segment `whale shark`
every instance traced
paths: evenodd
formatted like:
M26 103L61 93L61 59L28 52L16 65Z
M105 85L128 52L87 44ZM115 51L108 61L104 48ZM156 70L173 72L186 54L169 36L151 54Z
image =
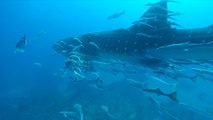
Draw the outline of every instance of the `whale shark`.
M178 12L173 12L169 10L167 4L170 2L176 2L174 1L165 0L161 0L158 2L147 5L150 7L142 15L139 19L134 22L133 21L133 25L127 28L117 29L109 31L100 32L84 34L76 37L72 37L63 39L54 44L53 47L57 52L63 55L67 58L65 61L66 66L75 67L81 67L87 64L92 61L108 61L112 60L121 61L125 61L134 64L152 64L154 65L170 59L213 59L213 55L208 53L213 50L213 25L201 28L190 29L184 28L177 24L174 17L181 14ZM75 71L81 72L79 69Z

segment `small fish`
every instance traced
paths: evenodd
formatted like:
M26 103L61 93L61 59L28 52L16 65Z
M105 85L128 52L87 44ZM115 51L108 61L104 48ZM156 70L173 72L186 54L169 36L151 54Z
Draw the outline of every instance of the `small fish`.
M138 22L137 24L141 26L147 27L152 29L156 29L156 27L149 24L150 23L144 22Z
M176 91L172 93L168 94L165 93L158 88L156 89L151 89L147 88L147 84L146 86L147 83L141 83L137 81L130 79L128 79L128 80L130 84L131 85L140 89L145 92L150 93L157 94L157 96L161 96L160 95L169 97L170 99L176 102L178 102L177 97L177 92Z
M115 19L125 14L124 9L123 11L119 13L115 13L107 18L107 20L110 20Z
M191 105L186 103L180 103L178 104L188 109L197 113L200 113L205 115L210 116L212 117L213 113L210 111L206 109L194 106Z
M44 66L42 64L38 62L35 62L33 63L35 67L40 68Z
M155 3L148 3L144 5L146 6L150 6L155 5L161 3L168 2L166 3L170 2L177 3L181 3L181 2L173 0L160 0L159 2Z
M191 68L192 70L201 74L205 74L213 76L213 69L199 68L193 67L195 68Z
M161 0L160 3L167 2L180 3L181 3L181 2L174 0Z
M172 79L177 81L177 77L176 76L172 74L167 72L168 71L157 70L153 72L155 73L153 74L161 75Z
M158 4L148 3L149 4L145 4L145 6L149 6L154 10L162 10L169 13L174 13L174 12L169 10L165 7L162 7L162 6Z
M129 84L133 86L141 89L145 89L146 88L148 83L146 82L140 82L132 79L128 79L126 80L130 83Z
M134 21L132 24L137 24L142 22L153 21L157 21L157 17L156 16L152 17L146 17L142 16L139 20Z
M86 84L90 86L100 90L104 90L104 86L103 79L98 75L100 74L96 73L91 72L91 73L84 76L83 74L82 76L83 73L77 69L73 71L75 72L74 73L70 78L74 79L73 80L73 82L77 83L81 83Z
M97 49L100 49L100 47L96 44L93 42L89 42L89 44L93 46Z
M173 90L177 90L176 89L178 83L168 83L165 81L155 76L150 76L151 79L152 77L152 79L157 81L167 86L172 87Z
M40 31L37 35L38 38L42 37L48 33L45 31Z
M212 82L213 82L213 78L212 80L213 74L213 70L209 69L201 68L191 68L192 70L198 73L198 77L205 80Z
M137 35L135 36L141 37L152 38L156 38L156 40L158 36L154 35L150 35L145 33L140 32L135 34Z
M187 48L190 44L188 40L187 42L182 43L172 44L164 46L158 47L157 50L167 48L177 48L184 47L184 49L187 45Z
M109 117L113 119L118 119L110 113L108 107L104 105L101 105L101 107L106 113Z
M163 17L168 18L173 20L177 20L171 16L176 16L178 14L165 14L167 15L160 13L146 13L141 17Z
M25 34L16 45L15 54L19 52L22 53L24 52L24 48L25 48L27 43Z
M180 79L188 79L192 81L194 84L198 78L199 75L198 75L193 72L190 74L188 74L188 71L190 71L190 69L187 69L179 68L179 64L170 64L171 69L161 69L154 71L155 74L162 75L170 78L176 81L178 81ZM177 82L176 86L178 84ZM175 60L174 62L176 62ZM181 62L180 64L182 64ZM174 84L175 86L175 83Z
M168 21L167 25L169 25L176 26L180 28L184 28L184 27L174 22L170 22Z
M75 104L73 107L77 110L80 116L80 119L78 120L83 120L84 119L84 115L83 111L82 106L81 104Z
M77 112L66 111L62 111L58 113L61 114L66 118L68 117L72 120L75 120L80 119L80 118Z
M155 104L159 107L160 111L168 115L175 120L181 120L179 118L173 115L168 111L166 107L161 104L161 102L155 99L151 98L149 98L149 101Z
M172 93L168 94L165 93L158 88L156 89L152 89L146 88L148 89L142 89L142 91L150 93L157 94L157 96L161 96L160 95L169 97L170 99L176 102L178 102L177 97L177 92L176 91Z

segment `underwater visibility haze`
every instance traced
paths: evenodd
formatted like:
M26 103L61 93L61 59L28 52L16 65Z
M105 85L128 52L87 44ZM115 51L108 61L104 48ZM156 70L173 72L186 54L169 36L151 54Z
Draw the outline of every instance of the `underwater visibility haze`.
M1 1L0 7L1 43L0 97L0 120L213 120L213 19L212 12L213 1L209 0L133 0L101 0L22 0L18 1L12 0Z

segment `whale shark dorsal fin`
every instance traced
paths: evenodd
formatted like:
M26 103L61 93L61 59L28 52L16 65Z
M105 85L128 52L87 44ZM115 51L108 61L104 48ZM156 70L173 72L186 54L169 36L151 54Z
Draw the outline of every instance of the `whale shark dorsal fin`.
M145 5L145 6L149 6L148 10L140 17L140 19L134 22L132 28L136 30L137 28L137 32L146 31L151 29L152 30L167 28L167 29L170 28L170 24L168 24L168 18L171 19L175 19L171 17L173 16L171 15L169 15L168 12L172 12L168 10L167 3L172 1L168 0L160 0L159 2L155 3L150 3Z
M146 4L147 7L147 5L150 6L148 10L141 16L141 19L145 19L152 18L155 20L150 19L150 20L155 21L153 20L157 21L159 20L163 21L167 21L168 14L167 9L167 1L163 0L162 0L158 2L153 4L153 3Z

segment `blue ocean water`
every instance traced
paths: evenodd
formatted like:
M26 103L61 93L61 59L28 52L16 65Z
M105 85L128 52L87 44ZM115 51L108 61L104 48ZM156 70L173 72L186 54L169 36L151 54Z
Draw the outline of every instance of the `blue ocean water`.
M143 4L157 2L157 0L128 0L124 1L118 0L107 0L103 1L93 0L36 0L23 0L17 1L13 0L1 1L0 8L0 30L1 46L0 51L1 57L0 62L1 66L0 73L0 120L71 120L73 118L63 116L62 111L76 111L76 106L81 105L84 113L84 120L109 120L113 119L124 120L171 120L175 119L179 120L213 120L213 85L212 81L206 80L198 80L194 83L186 79L178 81L178 98L182 104L177 104L172 101L156 96L147 97L143 92L131 86L125 81L125 75L102 71L105 86L104 90L97 90L92 86L85 83L73 83L70 79L69 72L66 72L64 66L64 56L56 54L52 46L59 40L65 38L89 33L112 30L120 28L127 28L132 25L133 21L138 20L141 15L149 8ZM179 16L175 17L177 23L187 29L205 27L213 24L212 7L213 2L210 0L197 0L195 1L191 0L183 1L180 3L169 3L169 9L183 13ZM23 35L26 35L27 44L24 53L16 54L14 53L16 45ZM107 17L115 13L121 12L124 10L125 14L113 20L107 20ZM144 75L132 76L132 79L144 79ZM207 54L211 54L210 50ZM81 119L77 117L73 119Z

